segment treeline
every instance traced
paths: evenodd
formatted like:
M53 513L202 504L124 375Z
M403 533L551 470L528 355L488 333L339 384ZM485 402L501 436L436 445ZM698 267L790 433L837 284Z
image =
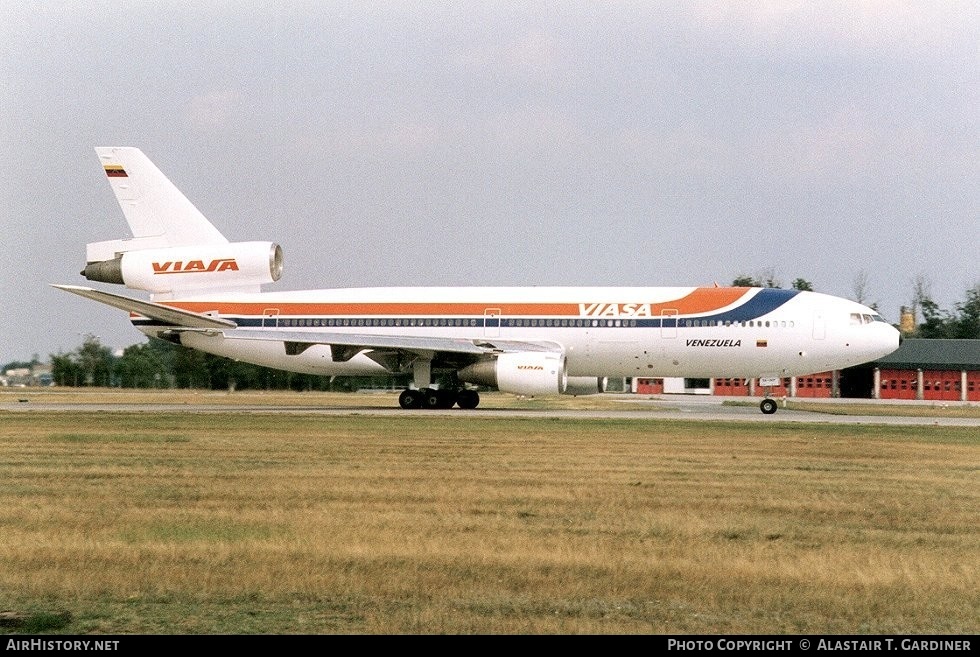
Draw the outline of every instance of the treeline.
M159 339L127 347L121 356L116 356L93 335L87 335L82 345L71 353L51 355L52 378L55 385L74 387L87 386L134 388L168 388L222 390L281 390L352 391L364 388L401 388L407 385L408 376L382 377L332 377L295 373L244 363L194 350Z
M937 339L980 339L980 285L977 285L967 291L965 301L955 305L955 311L951 312L943 310L927 296L917 299L913 307L913 311L922 316L923 321L917 325L915 337Z

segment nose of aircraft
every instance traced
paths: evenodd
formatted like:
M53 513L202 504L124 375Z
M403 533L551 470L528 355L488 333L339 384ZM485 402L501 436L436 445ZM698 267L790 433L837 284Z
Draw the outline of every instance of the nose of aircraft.
M902 339L900 331L891 325L884 325L879 342L882 350L880 357L893 353L901 345Z

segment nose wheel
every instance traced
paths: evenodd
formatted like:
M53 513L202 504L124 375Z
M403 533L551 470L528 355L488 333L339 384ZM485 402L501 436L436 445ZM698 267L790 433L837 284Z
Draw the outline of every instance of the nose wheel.
M770 398L766 398L761 401L760 405L760 409L763 414L774 414L777 410L778 407L776 401Z

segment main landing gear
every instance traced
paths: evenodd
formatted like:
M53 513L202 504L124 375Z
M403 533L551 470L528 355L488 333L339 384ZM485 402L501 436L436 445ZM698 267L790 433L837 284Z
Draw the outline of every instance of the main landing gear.
M411 365L415 387L406 389L399 395L399 403L402 409L450 409L454 406L464 409L473 409L477 407L480 401L478 391L466 389L453 374L452 382L444 388L431 388L432 377L431 368L431 353L427 357L421 356L414 361Z
M760 404L760 409L763 414L774 414L777 410L778 406L775 400L767 397L762 400Z
M462 409L473 409L477 407L480 401L478 392L474 390L462 389L458 390L423 388L421 389L406 389L399 395L399 403L402 409L449 409L456 405Z

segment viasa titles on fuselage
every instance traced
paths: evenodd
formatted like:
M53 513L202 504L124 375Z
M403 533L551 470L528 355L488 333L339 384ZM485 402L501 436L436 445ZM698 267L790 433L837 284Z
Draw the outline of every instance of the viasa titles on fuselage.
M281 279L283 250L273 242L229 242L138 148L102 147L95 149L134 237L88 244L83 275L90 281L122 285L151 294L148 301L86 287L61 285L55 287L128 311L135 326L145 334L217 355L284 370L333 376L410 374L413 382L399 397L403 408L475 408L479 402L478 385L522 395L598 394L604 391L608 377L735 377L767 380L843 368L879 358L898 348L898 332L871 309L852 301L814 292L740 287L442 287L347 288L263 293L261 286ZM760 405L765 413L775 412L776 404L767 397Z

